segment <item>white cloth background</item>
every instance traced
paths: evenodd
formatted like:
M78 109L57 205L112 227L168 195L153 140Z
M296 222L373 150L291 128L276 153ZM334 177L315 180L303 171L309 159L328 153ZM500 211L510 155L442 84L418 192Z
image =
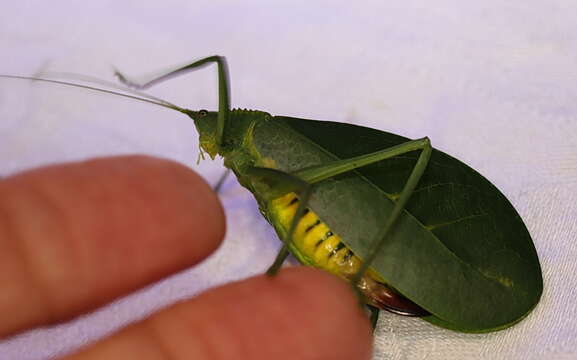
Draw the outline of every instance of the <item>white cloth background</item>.
M383 314L376 336L375 359L577 359L576 255L577 194L577 2L557 0L463 2L457 0L384 2L320 1L219 1L201 2L181 0L149 1L24 1L4 3L0 15L0 73L31 74L40 71L70 71L111 79L112 64L131 74L142 74L213 53L229 57L233 106L266 110L273 114L348 122L378 128L411 137L429 136L434 146L463 160L484 174L507 195L528 225L540 257L546 286L540 304L526 320L505 331L481 335L461 334L437 328L422 321ZM39 165L111 154L142 153L172 158L196 169L213 183L221 173L220 162L197 164L197 141L192 122L177 113L120 99L46 85L0 80L0 176ZM80 318L58 326L30 331L0 342L0 360L43 359L78 348L179 299L189 297L210 286L262 272L273 258L279 242L258 212L250 195L233 180L227 183L221 196L228 215L228 233L223 247L206 262ZM207 69L156 87L150 92L191 108L216 108L215 70Z

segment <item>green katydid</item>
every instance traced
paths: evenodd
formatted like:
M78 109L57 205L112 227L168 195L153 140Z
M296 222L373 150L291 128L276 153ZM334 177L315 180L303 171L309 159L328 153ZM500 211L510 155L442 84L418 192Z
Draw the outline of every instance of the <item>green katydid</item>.
M432 148L428 138L413 140L378 130L341 123L274 116L262 111L230 109L227 65L224 57L211 55L138 85L116 72L121 81L129 86L146 87L170 77L214 63L218 70L218 111L188 110L159 99L134 91L132 95L118 94L177 110L192 118L199 134L201 150L214 159L218 155L223 156L225 166L237 176L239 182L253 193L265 218L272 224L284 245L268 272L274 275L290 252L303 264L323 268L351 281L371 308L375 319L379 308L407 315L419 316L435 325L463 332L484 332L506 328L524 318L536 305L542 292L542 276L538 258L530 235L518 214L502 193L476 171L448 155ZM54 80L36 80L64 83Z

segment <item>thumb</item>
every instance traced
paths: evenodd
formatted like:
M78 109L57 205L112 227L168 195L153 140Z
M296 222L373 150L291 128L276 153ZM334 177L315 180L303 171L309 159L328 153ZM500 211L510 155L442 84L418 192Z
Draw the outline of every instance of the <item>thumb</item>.
M333 276L311 268L297 267L282 270L276 277L260 276L210 290L194 299L178 304L126 329L106 340L68 358L76 360L99 359L193 359L220 360L309 359L354 360L371 359L371 333L369 324L348 284Z

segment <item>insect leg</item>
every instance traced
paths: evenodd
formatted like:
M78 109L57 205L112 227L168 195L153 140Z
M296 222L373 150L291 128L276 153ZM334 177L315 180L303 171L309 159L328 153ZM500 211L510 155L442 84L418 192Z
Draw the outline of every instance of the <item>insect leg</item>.
M394 206L390 216L386 219L386 223L378 235L369 252L367 257L365 258L358 272L352 277L351 282L355 289L362 278L384 245L388 234L403 210L414 189L421 177L428 163L432 150L429 139L425 137L421 139L410 141L396 146L372 153L344 160L339 160L326 164L311 167L294 172L293 175L310 184L313 184L328 178L398 155L413 151L420 150L421 153L401 193Z
M288 249L288 245L284 243L283 244L283 245L276 257L275 260L271 266L267 269L266 274L272 276L274 276L282 266L282 265L290 253Z
M253 186L258 189L259 193L272 199L293 192L299 196L300 201L285 238L281 239L284 243L274 262L267 271L267 275L275 275L282 265L289 253L289 247L293 240L294 233L299 222L304 215L313 189L312 185L288 173L276 169L255 167L245 170L252 180Z
M358 156L353 158L339 160L306 168L292 172L293 175L308 183L313 184L349 171L369 165L386 159L413 151L422 150L426 157L422 170L425 168L432 149L430 144L430 140L426 137L420 139L414 140L375 152Z
M288 255L289 254L288 249L289 245L292 243L295 231L298 224L302 218L305 214L305 210L308 204L312 190L312 186L307 184L307 186L300 192L298 194L300 198L300 201L295 214L292 220L286 237L283 241L283 247L277 256L274 263L271 265L267 271L267 275L275 275Z
M221 56L210 56L165 72L160 75L142 82L135 82L130 80L116 69L115 74L123 84L131 87L140 88L146 88L158 83L187 72L196 70L205 66L213 62L217 64L218 74L218 94L219 104L217 120L217 143L220 147L223 142L224 131L230 109L230 95L228 69L227 63L225 57Z
M432 149L429 139L425 137L421 139L410 141L396 146L372 153L363 155L349 159L339 160L326 164L319 165L296 171L291 174L286 173L279 170L262 168L252 168L252 176L264 179L270 189L278 196L297 190L301 198L299 205L290 227L285 244L290 244L296 226L302 217L311 194L312 185L318 182L358 168L372 164L404 153L421 150L420 156L403 189L399 198L396 202L392 212L381 232L379 233L371 250L361 266L360 270L353 276L351 282L356 290L358 283L368 269L385 242L386 237L399 216L428 164Z
M370 321L372 326L373 332L376 328L376 326L378 321L380 310L380 309L374 306L366 304L368 305L366 305L370 313Z
M376 236L376 240L372 246L368 256L364 260L359 270L351 280L352 286L356 286L365 273L369 268L379 252L380 252L386 241L387 237L400 215L413 192L423 173L429 161L432 150L429 139L425 138L421 145L421 153L414 168L413 169L392 211L380 233Z
M226 169L225 171L220 177L216 184L214 185L213 190L214 191L217 193L219 193L221 188L228 177L231 171L230 169Z

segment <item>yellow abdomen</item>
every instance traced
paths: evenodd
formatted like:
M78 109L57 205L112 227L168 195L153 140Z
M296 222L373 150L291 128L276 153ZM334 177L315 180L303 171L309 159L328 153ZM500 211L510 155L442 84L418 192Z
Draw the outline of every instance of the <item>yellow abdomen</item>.
M338 235L333 233L325 223L321 221L315 213L307 208L302 218L297 225L292 241L294 246L309 265L324 269L336 275L344 278L348 278L359 270L361 261L342 241ZM287 232L295 215L299 202L299 200L294 193L290 193L272 201L272 211L276 214L276 218Z
M303 216L297 225L293 236L291 248L299 260L305 264L323 269L345 279L349 280L360 268L362 261L344 244L339 236L331 231L327 225L310 209L306 208ZM411 316L423 316L429 313L404 297L387 285L377 272L370 268L357 284L358 289L364 294L368 303L379 308L399 314ZM288 232L298 207L299 199L293 192L271 201L269 209L273 215L275 222L283 228L285 234Z

